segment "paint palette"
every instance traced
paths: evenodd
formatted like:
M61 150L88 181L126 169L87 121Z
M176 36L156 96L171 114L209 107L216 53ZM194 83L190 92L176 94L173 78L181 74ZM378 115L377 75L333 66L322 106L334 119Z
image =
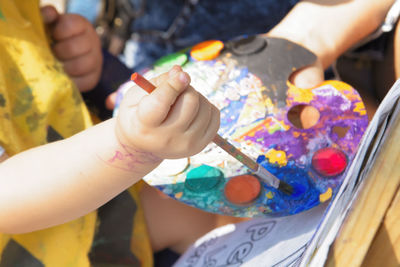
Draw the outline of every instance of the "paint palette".
M348 167L352 160L368 123L365 107L359 95L354 88L340 81L327 81L315 88L300 89L288 82L291 73L299 68L312 64L315 60L315 56L304 48L282 39L255 36L247 38L242 38L225 43L218 41L207 41L181 52L166 56L158 61L153 68L142 74L148 79L168 70L173 64L179 64L192 78L192 85L221 110L221 122L219 134L279 178L294 187L294 193L289 196L269 186L255 176L243 165L212 142L200 153L192 157L175 160L166 160L157 168L145 177L145 181L174 199L209 212L241 217L285 216L298 213L316 206L328 200L337 192ZM299 123L301 116L308 113L315 115L309 120L302 120L303 124ZM121 89L120 96L124 93Z

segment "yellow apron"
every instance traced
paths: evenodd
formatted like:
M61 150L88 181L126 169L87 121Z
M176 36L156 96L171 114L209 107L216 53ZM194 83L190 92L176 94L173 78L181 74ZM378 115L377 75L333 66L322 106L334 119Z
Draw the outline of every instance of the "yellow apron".
M90 115L76 87L63 71L62 66L52 55L41 19L38 0L0 0L0 146L4 148L9 156L42 144L68 137L92 125ZM99 210L69 223L28 234L14 235L0 234L0 267L27 266L47 266L61 267L68 266L79 267L94 266L98 264L152 266L152 254L142 211L140 205L136 186L123 193Z

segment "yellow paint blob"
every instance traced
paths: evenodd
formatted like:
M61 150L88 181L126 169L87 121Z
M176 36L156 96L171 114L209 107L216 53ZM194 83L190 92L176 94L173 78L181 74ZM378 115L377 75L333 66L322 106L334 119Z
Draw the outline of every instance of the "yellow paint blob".
M335 80L324 81L326 82L322 83L322 85L331 85L349 100L352 101L359 99L359 97L357 93L355 93L354 89L348 84L341 81Z
M285 151L271 149L266 152L265 156L271 164L278 164L280 167L285 166L286 166L287 162L287 159Z
M355 103L355 107L353 111L356 112L357 112L361 115L366 115L366 113L367 113L364 105L363 102L360 101L360 102Z
M183 193L184 192L179 192L175 194L175 198L177 198L178 199L182 197Z
M293 98L288 98L287 104L290 106L292 105L292 102L301 103L310 103L314 96L311 90L299 88L288 82L288 90L287 95Z
M332 189L330 188L328 188L326 192L322 194L320 194L319 198L321 203L322 203L328 200L332 197Z
M266 195L266 196L268 199L272 199L274 196L272 192L270 190Z

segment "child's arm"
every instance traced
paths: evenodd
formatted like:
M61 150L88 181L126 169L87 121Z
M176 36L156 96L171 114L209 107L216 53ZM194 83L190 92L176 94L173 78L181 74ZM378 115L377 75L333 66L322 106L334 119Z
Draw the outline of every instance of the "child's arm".
M165 158L177 158L189 156L198 153L213 139L219 127L219 111L189 85L190 77L178 67L174 67L170 72L152 81L158 87L151 95L137 94L143 91L136 86L127 93L121 105L118 117L104 122L67 139L32 149L12 157L0 164L0 232L15 233L32 231L69 221L94 210L140 179L154 168Z

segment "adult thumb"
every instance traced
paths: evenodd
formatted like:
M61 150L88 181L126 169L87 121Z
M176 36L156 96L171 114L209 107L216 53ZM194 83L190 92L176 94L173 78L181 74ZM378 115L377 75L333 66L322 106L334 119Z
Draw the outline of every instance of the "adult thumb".
M303 68L296 71L292 74L290 78L290 82L299 88L312 88L317 86L323 82L324 80L324 71L321 63L318 59L314 64Z
M292 74L289 81L297 87L304 89L317 87L319 85L324 81L324 71L321 63L318 59L314 64L298 70ZM293 123L297 123L298 127L305 129L311 128L313 126L319 121L320 115L317 109L313 107L308 105L300 106L299 105L299 109L292 109L288 115Z

